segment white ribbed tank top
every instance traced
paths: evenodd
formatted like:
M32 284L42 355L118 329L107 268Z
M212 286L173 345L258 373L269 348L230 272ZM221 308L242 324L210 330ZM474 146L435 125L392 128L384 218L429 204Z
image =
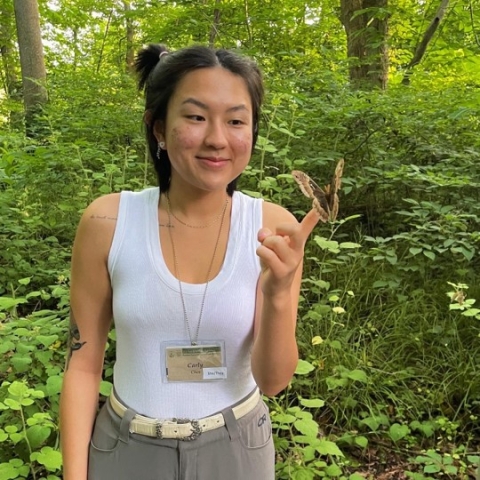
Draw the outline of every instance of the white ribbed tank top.
M237 192L233 194L231 224L224 263L218 275L209 282L199 334L199 340L224 340L228 373L227 380L199 383L163 383L161 367L161 345L162 341L189 340L183 313L178 281L167 268L161 250L158 221L159 187L153 187L140 192L121 192L118 219L108 260L108 266L113 292L113 314L116 331L116 360L114 368L114 385L120 399L140 414L157 418L203 418L237 402L256 388L250 365L255 307L256 287L260 272L260 262L255 252L258 246L257 233L262 225L262 201ZM196 330L205 284L182 283L183 295L192 332Z

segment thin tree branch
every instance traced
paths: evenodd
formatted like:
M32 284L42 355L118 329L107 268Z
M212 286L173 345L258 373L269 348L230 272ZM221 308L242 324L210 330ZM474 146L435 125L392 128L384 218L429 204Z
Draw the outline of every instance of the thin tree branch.
M405 74L402 81L402 84L407 85L409 84L413 68L420 63L432 38L436 31L445 14L450 0L442 0L440 5L435 15L425 33L421 41L417 47L413 57L409 64L407 65Z

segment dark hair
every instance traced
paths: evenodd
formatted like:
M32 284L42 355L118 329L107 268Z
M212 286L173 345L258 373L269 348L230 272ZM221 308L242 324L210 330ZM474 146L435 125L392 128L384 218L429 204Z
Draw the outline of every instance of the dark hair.
M253 135L252 152L258 136L258 127L261 107L264 91L261 73L256 63L250 59L224 49L215 49L202 46L192 46L170 53L164 45L158 44L151 44L141 49L136 58L135 69L139 77L138 82L139 89L145 91L145 110L149 112L149 117L146 123L146 137L150 154L153 161L161 191L168 191L170 185L171 165L167 151L162 149L158 159L157 154L158 143L154 135L154 125L157 120L165 121L167 114L168 103L174 93L178 83L188 72L203 68L222 67L243 78L245 82L251 98L253 113ZM227 186L228 195L232 195L236 187L238 177Z

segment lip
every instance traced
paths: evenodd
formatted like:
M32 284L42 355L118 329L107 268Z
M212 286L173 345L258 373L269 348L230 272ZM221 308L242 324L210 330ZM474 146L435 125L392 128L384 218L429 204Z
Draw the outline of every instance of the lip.
M223 157L205 157L201 156L203 157L197 157L203 164L214 168L218 168L223 166L224 165L228 162L228 159Z

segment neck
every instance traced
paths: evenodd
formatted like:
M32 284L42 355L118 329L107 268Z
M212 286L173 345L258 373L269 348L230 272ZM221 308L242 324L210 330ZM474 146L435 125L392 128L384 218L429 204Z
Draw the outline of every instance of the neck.
M221 212L226 202L229 197L226 191L219 190L213 191L200 191L190 188L180 190L171 184L168 194L171 208L174 213L180 213L184 219L190 220L195 223L202 223L203 220L207 220Z

